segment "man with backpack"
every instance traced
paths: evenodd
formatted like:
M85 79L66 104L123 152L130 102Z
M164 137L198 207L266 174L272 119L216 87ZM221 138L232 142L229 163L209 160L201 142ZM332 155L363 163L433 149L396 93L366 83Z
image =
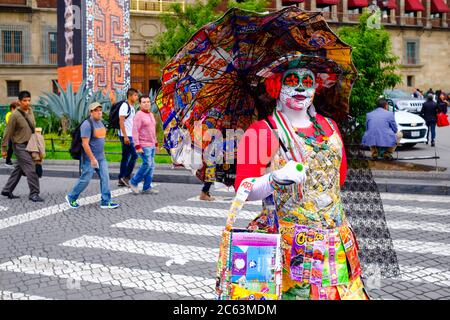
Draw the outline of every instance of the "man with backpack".
M103 209L114 209L120 206L111 201L111 193L109 187L109 175L108 166L104 151L106 133L106 129L102 121L102 104L95 102L89 105L90 117L83 121L81 125L75 130L80 130L79 135L82 141L82 147L80 161L81 175L76 184L70 192L65 198L71 208L79 208L77 201L79 196L87 187L95 171L100 176L101 199L100 207ZM74 149L70 151L74 154ZM73 136L77 136L74 132ZM72 145L71 149L75 147Z
M119 137L122 147L122 157L120 165L119 180L118 186L129 186L129 181L138 157L133 140L132 134L135 111L134 105L138 100L138 94L137 90L130 88L127 92L127 100L121 103L118 114L119 122Z

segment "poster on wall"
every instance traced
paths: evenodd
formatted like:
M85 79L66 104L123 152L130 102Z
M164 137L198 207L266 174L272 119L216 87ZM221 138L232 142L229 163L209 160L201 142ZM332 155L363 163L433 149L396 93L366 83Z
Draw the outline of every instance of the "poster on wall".
M85 41L86 55L86 62L84 65L84 74L87 81L87 87L94 91L101 91L106 93L114 91L122 93L126 91L130 85L130 0L86 0L86 37Z
M80 0L62 0L57 2L57 46L58 66L57 70L58 76L58 82L65 91L68 83L72 83L75 92L83 80L83 34L83 10L82 6L84 1Z

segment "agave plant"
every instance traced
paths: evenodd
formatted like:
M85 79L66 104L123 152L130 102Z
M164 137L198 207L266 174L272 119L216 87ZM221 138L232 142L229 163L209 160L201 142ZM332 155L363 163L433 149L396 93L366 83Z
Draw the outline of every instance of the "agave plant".
M88 106L94 101L102 104L104 112L108 112L111 106L111 101L108 93L104 93L100 91L90 94L90 90L86 87L86 83L84 80L79 87L76 93L73 90L72 83L68 83L66 92L57 82L58 89L60 93L58 94L45 92L40 98L39 102L42 106L50 111L60 118L63 132L67 132L67 130L74 127L82 121L88 114ZM116 99L120 98L119 94L115 92Z

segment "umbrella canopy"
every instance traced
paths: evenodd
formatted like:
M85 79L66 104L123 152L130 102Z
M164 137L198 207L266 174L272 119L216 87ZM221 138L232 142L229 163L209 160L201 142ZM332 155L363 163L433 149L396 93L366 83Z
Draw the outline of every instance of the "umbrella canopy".
M272 67L281 68L273 63L287 56L304 56L302 66L319 73L319 78L326 84L316 95L314 103L317 111L336 120L345 118L349 108L349 97L356 71L351 59L351 47L340 40L329 27L320 12L305 12L294 6L269 14L260 14L234 8L229 10L219 19L202 27L178 52L163 69L162 84L156 100L163 123L165 135L165 147L171 154L174 161L180 163L181 151L190 144L201 152L209 145L208 141L195 144L195 124L201 123L202 129L216 129L222 132L226 129L245 129L262 114L269 114L275 103L268 103L260 86L266 78L271 76L278 71L270 71ZM332 75L327 77L327 70L332 70ZM185 143L189 135L190 143Z

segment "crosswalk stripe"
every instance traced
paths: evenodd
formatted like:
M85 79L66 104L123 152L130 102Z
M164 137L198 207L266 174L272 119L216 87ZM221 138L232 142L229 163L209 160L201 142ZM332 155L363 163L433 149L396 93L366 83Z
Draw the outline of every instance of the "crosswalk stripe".
M57 205L56 205L21 214L14 216L2 219L0 219L0 230L15 226L49 216L60 213L71 209L67 203L62 203ZM95 203L100 201L101 195L97 193L97 195L87 197L79 199L78 202L81 205L85 205ZM127 194L131 192L131 190L127 188L122 189L116 189L111 192L112 197L115 197Z
M424 208L412 206L389 205L384 204L383 207L385 212L388 213L394 212L401 213L407 213L416 214L427 215L446 216L450 216L450 209L428 208Z
M215 200L208 203L214 204L212 203L224 203L232 205L231 204L231 203L233 199L233 195L227 196L219 196L213 195L213 197ZM258 201L248 201L244 204L247 205L251 205L260 206L262 205L262 201L260 200L256 200ZM200 200L198 196L195 196L197 197L193 197L186 200L188 201L195 202L200 202L204 203L205 202L204 200Z
M228 214L228 210L222 209L211 208L203 207L177 206L168 206L152 211L158 213L167 213L184 215L204 217L209 217L224 218L224 224ZM250 211L242 210L237 215L239 219L253 219L258 215L259 211L253 211L255 212Z
M177 257L175 258L185 261L192 261L209 262L216 263L218 258L219 248L215 249L198 246L180 245L161 242L144 241L121 238L102 237L85 235L84 236L71 240L65 242L59 245L64 246L82 248L92 248L131 253L140 254L151 256L171 258Z
M450 203L450 196L446 196L424 195L422 194L419 196L415 194L408 194L386 193L380 193L382 200L392 200L397 201L401 200L406 201L429 202L446 203Z
M0 264L0 270L68 279L78 281L84 281L106 285L122 286L128 288L135 288L149 291L156 292L208 299L214 299L213 288L216 280L202 277L196 277L178 274L172 274L165 272L156 272L147 270L105 265L93 263L82 263L82 262L25 255L8 262Z
M136 219L129 219L122 222L116 224L111 227L130 229L141 230L156 231L173 232L193 235L206 236L217 236L221 235L222 231L224 230L224 226L205 225L199 224L181 223L165 221L158 220Z
M430 253L435 255L446 256L450 256L450 244L438 242L430 242L411 240L397 239L393 241L395 251L399 251L422 254L425 253Z
M54 300L54 299L41 296L33 295L29 295L24 293L18 292L4 291L0 291L0 300Z
M425 222L421 221L421 222L402 220L388 220L387 222L389 229L398 229L413 230L417 230L435 232L450 233L450 225L448 224L435 223Z

